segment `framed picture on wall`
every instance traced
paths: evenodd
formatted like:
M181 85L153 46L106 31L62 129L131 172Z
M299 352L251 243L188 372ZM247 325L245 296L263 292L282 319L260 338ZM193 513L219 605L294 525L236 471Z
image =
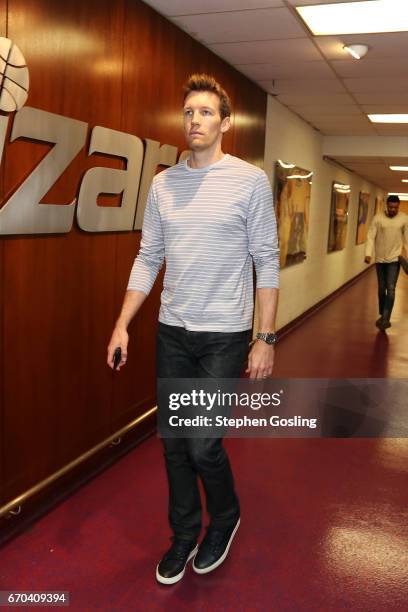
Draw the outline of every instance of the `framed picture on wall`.
M368 213L369 209L370 193L360 192L359 195L359 199L358 216L356 238L356 245L361 244L366 241L367 231Z
M307 241L309 221L309 213L312 179L313 172L299 167L291 163L286 163L279 160L275 164L275 177L274 190L276 214L278 227L280 250L280 264L282 268L301 262L306 258L307 250Z
M380 214L383 210L384 209L383 198L377 196L375 200L375 209L374 213L375 215Z
M348 212L350 191L351 191L350 185L334 182L332 183L331 205L331 209L329 229L328 252L331 252L341 250L345 247L347 235Z

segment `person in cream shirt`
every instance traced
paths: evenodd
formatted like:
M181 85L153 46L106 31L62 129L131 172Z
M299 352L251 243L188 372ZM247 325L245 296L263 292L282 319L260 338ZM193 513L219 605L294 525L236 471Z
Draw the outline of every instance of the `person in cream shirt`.
M406 262L401 256L403 248L408 254L408 217L405 213L399 212L399 197L391 194L387 199L385 211L375 215L368 232L365 253L365 262L369 265L374 257L378 282L379 318L376 322L377 327L383 331L391 326L390 320L395 298L395 291L400 269L401 261Z

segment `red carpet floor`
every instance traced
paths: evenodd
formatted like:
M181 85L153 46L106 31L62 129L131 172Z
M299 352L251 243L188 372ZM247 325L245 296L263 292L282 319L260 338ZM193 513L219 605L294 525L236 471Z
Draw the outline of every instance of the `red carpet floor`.
M285 439L228 439L225 444L230 456L241 501L242 523L225 564L209 575L199 576L189 566L182 582L170 587L157 584L154 575L157 561L170 544L167 522L167 487L160 440L153 436L3 548L0 554L0 590L70 590L71 610L216 611L328 611L346 610L372 612L408 610L408 440L404 439ZM285 338L279 347L276 373L280 376L406 376L408 359L408 276L400 279L393 327L386 334L378 334L372 322L376 319L374 274L370 273Z

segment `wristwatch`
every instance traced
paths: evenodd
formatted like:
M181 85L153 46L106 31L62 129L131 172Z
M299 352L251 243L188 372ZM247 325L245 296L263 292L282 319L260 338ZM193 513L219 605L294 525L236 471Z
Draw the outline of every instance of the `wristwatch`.
M270 332L268 333L258 333L256 334L256 338L251 342L251 346L257 339L262 340L268 344L269 345L273 345L277 343L278 338L276 333Z

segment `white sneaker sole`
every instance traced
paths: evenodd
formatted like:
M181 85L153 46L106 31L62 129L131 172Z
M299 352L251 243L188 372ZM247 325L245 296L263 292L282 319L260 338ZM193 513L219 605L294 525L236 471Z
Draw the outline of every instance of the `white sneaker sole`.
M160 564L157 565L156 572L156 580L162 584L173 584L181 580L184 575L188 562L195 556L198 550L198 546L196 546L190 553L183 569L180 573L175 576L168 578L161 576L158 569Z
M229 541L225 550L222 556L216 561L211 565L205 568L197 568L194 564L194 560L192 566L194 571L199 574L203 574L208 573L215 569L224 562L227 556L233 539L240 524L240 519L238 519L237 523L230 537Z

